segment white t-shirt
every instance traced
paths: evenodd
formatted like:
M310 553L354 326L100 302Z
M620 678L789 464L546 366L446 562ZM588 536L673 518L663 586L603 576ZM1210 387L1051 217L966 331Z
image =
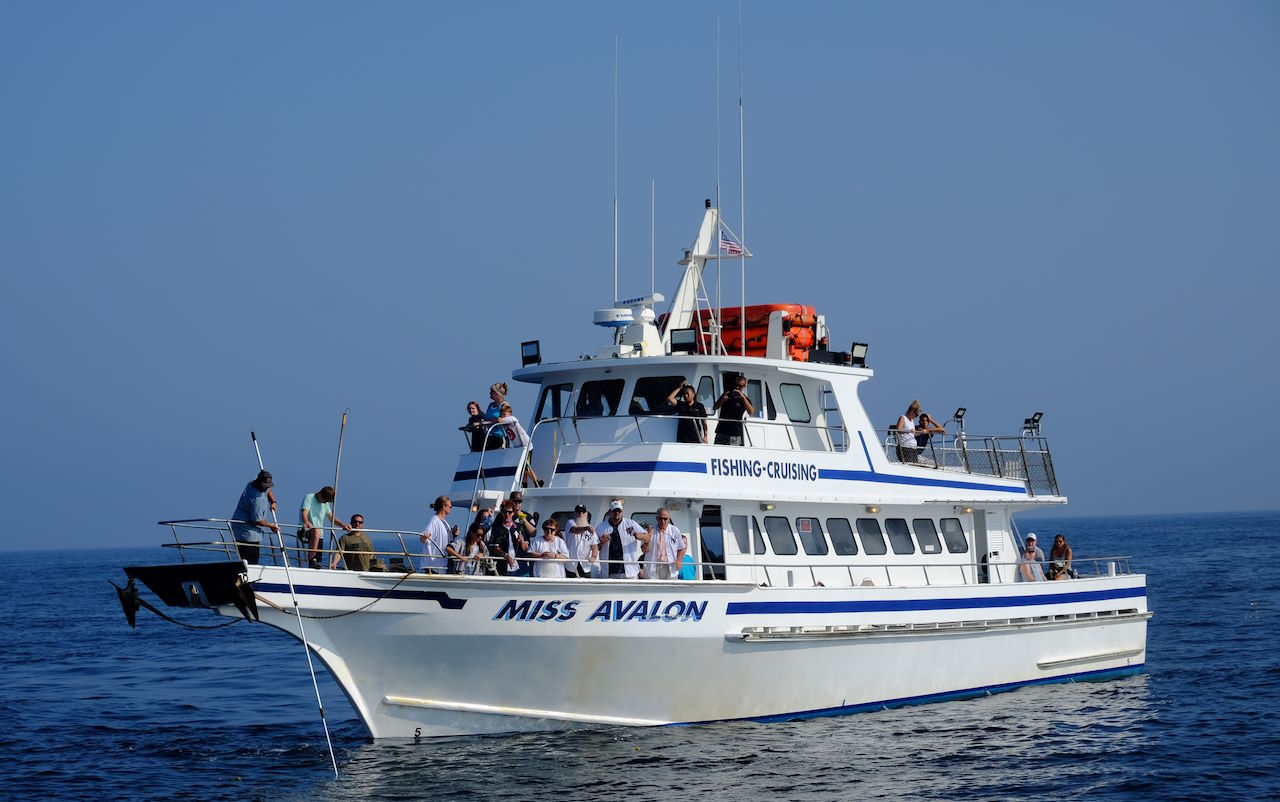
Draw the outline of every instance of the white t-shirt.
M421 537L424 547L424 559L422 565L423 570L444 573L447 564L446 557L446 548L452 536L449 525L438 515L433 515Z
M549 542L543 535L530 542L530 555L540 558L549 555L561 555L569 558L569 552L564 540L557 535ZM533 563L535 576L543 578L566 578L565 562L557 560L540 560Z

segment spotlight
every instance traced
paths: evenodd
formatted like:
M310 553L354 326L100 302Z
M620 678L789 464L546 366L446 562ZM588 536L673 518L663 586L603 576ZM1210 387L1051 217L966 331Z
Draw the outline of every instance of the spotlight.
M850 364L854 367L865 367L866 363L866 357L868 349L868 345L864 343L853 342L851 347L850 356Z
M521 343L521 351L522 367L541 363L540 344L539 340L527 341Z

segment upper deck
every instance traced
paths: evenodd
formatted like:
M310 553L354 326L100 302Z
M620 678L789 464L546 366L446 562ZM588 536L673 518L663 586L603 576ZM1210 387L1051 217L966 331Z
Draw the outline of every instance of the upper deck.
M1046 439L1038 436L937 436L923 449L917 464L902 464L887 432L872 426L857 397L858 385L872 375L870 370L830 364L747 357L674 355L624 359L591 359L535 366L515 372L514 378L540 386L531 425L532 456L520 448L462 454L454 479L453 495L466 496L474 489L506 491L514 488L519 470L527 458L545 486L579 492L589 484L594 491L681 491L720 497L828 496L844 501L854 498L872 503L900 503L993 501L1062 503ZM720 392L740 375L747 379L747 395L758 412L744 420L742 447L713 444L718 421L711 409ZM670 392L688 382L708 411L708 444L677 442L677 416L666 401Z

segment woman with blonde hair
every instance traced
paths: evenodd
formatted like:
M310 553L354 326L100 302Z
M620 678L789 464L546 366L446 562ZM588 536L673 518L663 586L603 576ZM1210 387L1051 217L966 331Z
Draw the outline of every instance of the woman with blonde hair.
M508 447L514 447L518 440L519 446L529 451L524 477L523 486L527 486L531 482L538 487L542 486L531 465L532 456L531 443L529 436L513 413L513 409L509 403L503 402L499 407L500 416L497 423L502 424L498 430L504 432Z
M484 413L484 421L488 424L496 423L501 416L501 409L508 391L508 385L504 382L497 382L490 386L489 395L491 400ZM500 430L496 428L491 428L484 447L488 450L505 447L505 443Z

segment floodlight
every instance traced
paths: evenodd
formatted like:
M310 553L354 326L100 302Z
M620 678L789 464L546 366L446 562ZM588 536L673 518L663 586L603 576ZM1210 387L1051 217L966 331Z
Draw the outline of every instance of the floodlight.
M541 363L540 344L539 340L527 341L521 343L521 353L522 367Z
M855 342L851 345L850 358L850 364L855 367L865 367L866 363L866 357L868 349L868 344Z

